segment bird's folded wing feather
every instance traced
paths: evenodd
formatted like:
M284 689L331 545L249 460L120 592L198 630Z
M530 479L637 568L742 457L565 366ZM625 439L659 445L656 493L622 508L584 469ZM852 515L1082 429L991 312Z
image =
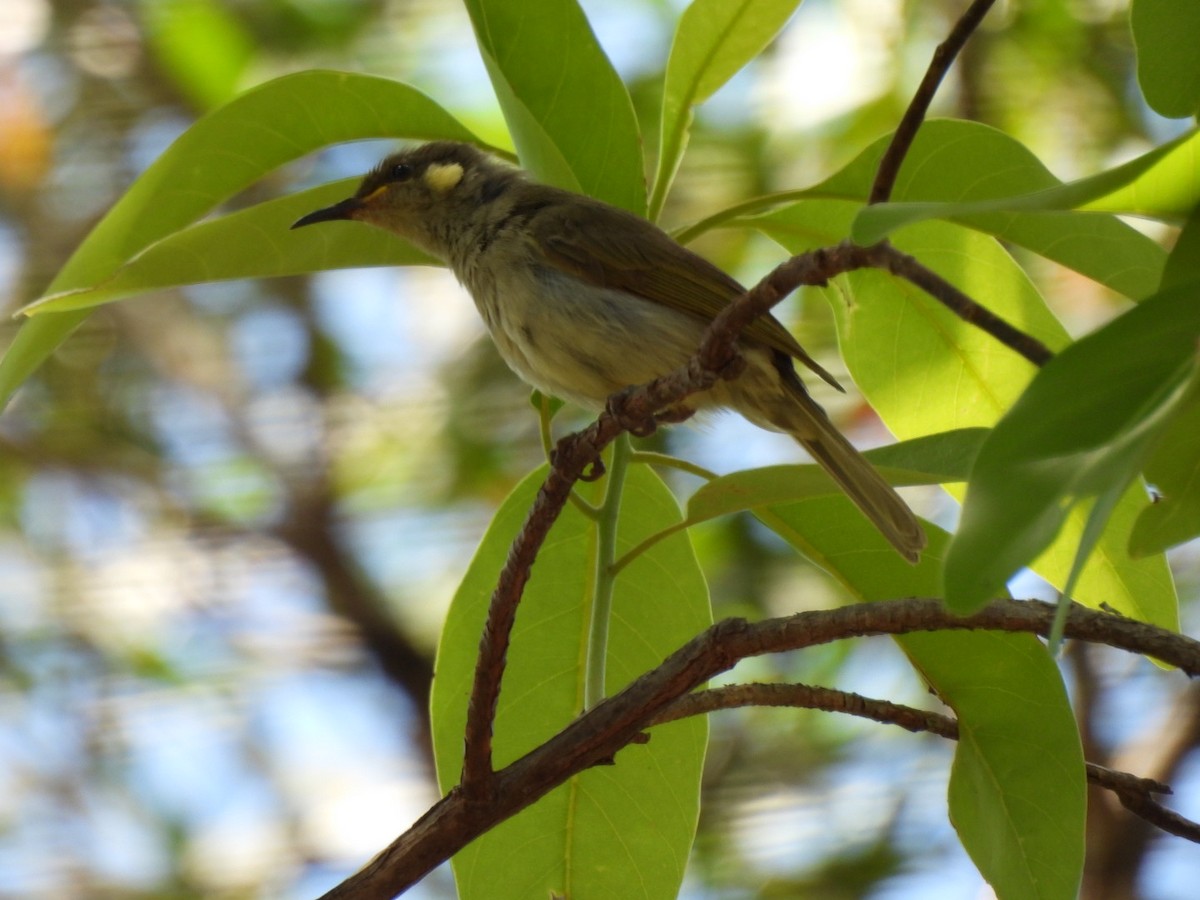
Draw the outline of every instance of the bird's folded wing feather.
M602 204L587 204L585 222L576 197L573 203L544 207L533 220L533 240L548 264L596 286L620 290L709 321L745 291L743 287L720 269L675 242L645 220L625 211ZM842 390L836 379L812 359L790 333L771 314L762 315L743 331L743 336L796 359L838 390Z

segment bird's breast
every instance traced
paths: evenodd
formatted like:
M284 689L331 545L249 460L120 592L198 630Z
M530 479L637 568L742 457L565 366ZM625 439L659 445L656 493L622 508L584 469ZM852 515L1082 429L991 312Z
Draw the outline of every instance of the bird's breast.
M591 407L599 407L609 395L628 386L643 383L681 366L696 349L704 327L698 319L625 292L599 287L542 264L480 265L459 274L472 295L502 357L526 382L547 393Z

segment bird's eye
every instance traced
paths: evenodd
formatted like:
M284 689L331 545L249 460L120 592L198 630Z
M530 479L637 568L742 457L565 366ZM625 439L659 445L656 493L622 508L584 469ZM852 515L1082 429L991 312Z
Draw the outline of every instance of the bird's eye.
M388 181L404 181L409 179L412 174L412 168L406 164L400 163L392 166L388 173Z

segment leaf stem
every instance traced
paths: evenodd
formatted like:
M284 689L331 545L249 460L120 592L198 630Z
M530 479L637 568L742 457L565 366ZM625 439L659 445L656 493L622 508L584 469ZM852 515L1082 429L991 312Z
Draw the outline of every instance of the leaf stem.
M594 588L585 664L584 709L590 709L604 699L607 651L612 605L617 574L613 565L616 554L617 529L624 482L632 451L628 435L623 433L613 444L613 455L608 470L608 481L605 496L597 523L597 546Z
M672 468L688 473L707 480L712 480L718 477L717 473L683 459L654 451L635 451L631 457L631 461L635 462Z

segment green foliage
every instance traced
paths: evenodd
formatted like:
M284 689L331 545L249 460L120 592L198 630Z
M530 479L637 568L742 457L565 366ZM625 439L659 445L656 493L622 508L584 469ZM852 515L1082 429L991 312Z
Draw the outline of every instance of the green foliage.
M493 830L454 858L455 873L462 899L542 896L655 898L676 896L699 815L697 786L705 754L707 727L703 719L689 719L652 729L650 742L621 750L614 766L595 767L577 776L528 809ZM598 540L594 520L570 505L550 533L520 607L495 726L495 763L505 766L567 726L580 711L586 675L584 654L595 587L592 578ZM619 691L711 622L705 581L686 535L678 534L642 554L618 576L615 588L607 670L608 693ZM458 590L442 634L432 705L439 781L444 791L456 785L461 767L466 707L480 635L496 578L547 470L541 467L513 491L495 517ZM661 480L646 467L635 463L627 473L618 526L618 547L625 551L651 533L671 527L681 519L677 502ZM602 485L592 487L590 499L600 501Z
M930 546L918 566L907 567L815 466L774 467L728 474L695 491L685 509L646 466L632 463L621 498L606 687L612 693L652 667L709 622L708 592L687 531L700 522L749 510L860 601L942 593L953 608L967 611L998 595L1026 567L1081 601L1174 628L1178 602L1162 550L1200 533L1197 258L1189 229L1172 256L1114 215L1132 213L1178 224L1200 201L1199 136L1193 131L1118 167L1063 185L1020 141L976 122L927 122L908 154L890 203L867 207L865 199L886 138L868 144L842 169L816 184L718 209L684 237L726 226L757 230L793 254L846 240L868 243L886 238L1002 318L1060 353L1042 371L911 285L878 271L857 271L824 288L848 370L870 405L901 442L871 456L894 484L942 485L966 504L954 539L929 523ZM311 70L269 81L214 110L185 132L100 221L50 285L0 363L0 397L12 394L96 305L182 285L355 267L423 264L429 260L384 233L345 223L291 233L290 222L349 193L352 181L321 186L200 221L275 169L322 146L371 137L480 141L455 116L414 88L384 78ZM661 142L651 198L647 199L638 120L628 93L575 0L468 0L465 6L520 162L540 178L657 218L674 183L700 105L762 51L798 7L798 0L696 0L679 20L661 84ZM1080 743L1058 670L1035 638L1015 635L947 633L898 638L915 671L957 714L961 733L949 791L950 815L969 854L1002 900L1074 898L1083 862L1084 778ZM651 742L622 750L613 766L586 771L460 853L454 865L462 897L673 897L679 888L698 813L707 724L692 719L654 730ZM584 507L568 507L540 556L518 616L496 723L496 761L507 765L557 732L582 711L592 604L607 572L597 575L602 534ZM545 471L533 471L502 505L462 581L441 638L432 706L439 784L447 791L458 781L466 705L482 623L495 580ZM1168 4L1139 0L1134 9L1140 80L1149 102L1172 115L1197 109L1195 58L1165 26ZM1004 243L1019 246L1141 304L1076 343ZM197 104L216 103L230 92L245 59L236 39L221 58L188 58L176 21L157 17L155 37ZM213 6L197 1L170 4L198 28L240 34ZM217 513L237 520L261 511L257 494ZM1164 495L1151 505L1139 481L1144 473ZM598 500L602 484L579 489L583 499Z

